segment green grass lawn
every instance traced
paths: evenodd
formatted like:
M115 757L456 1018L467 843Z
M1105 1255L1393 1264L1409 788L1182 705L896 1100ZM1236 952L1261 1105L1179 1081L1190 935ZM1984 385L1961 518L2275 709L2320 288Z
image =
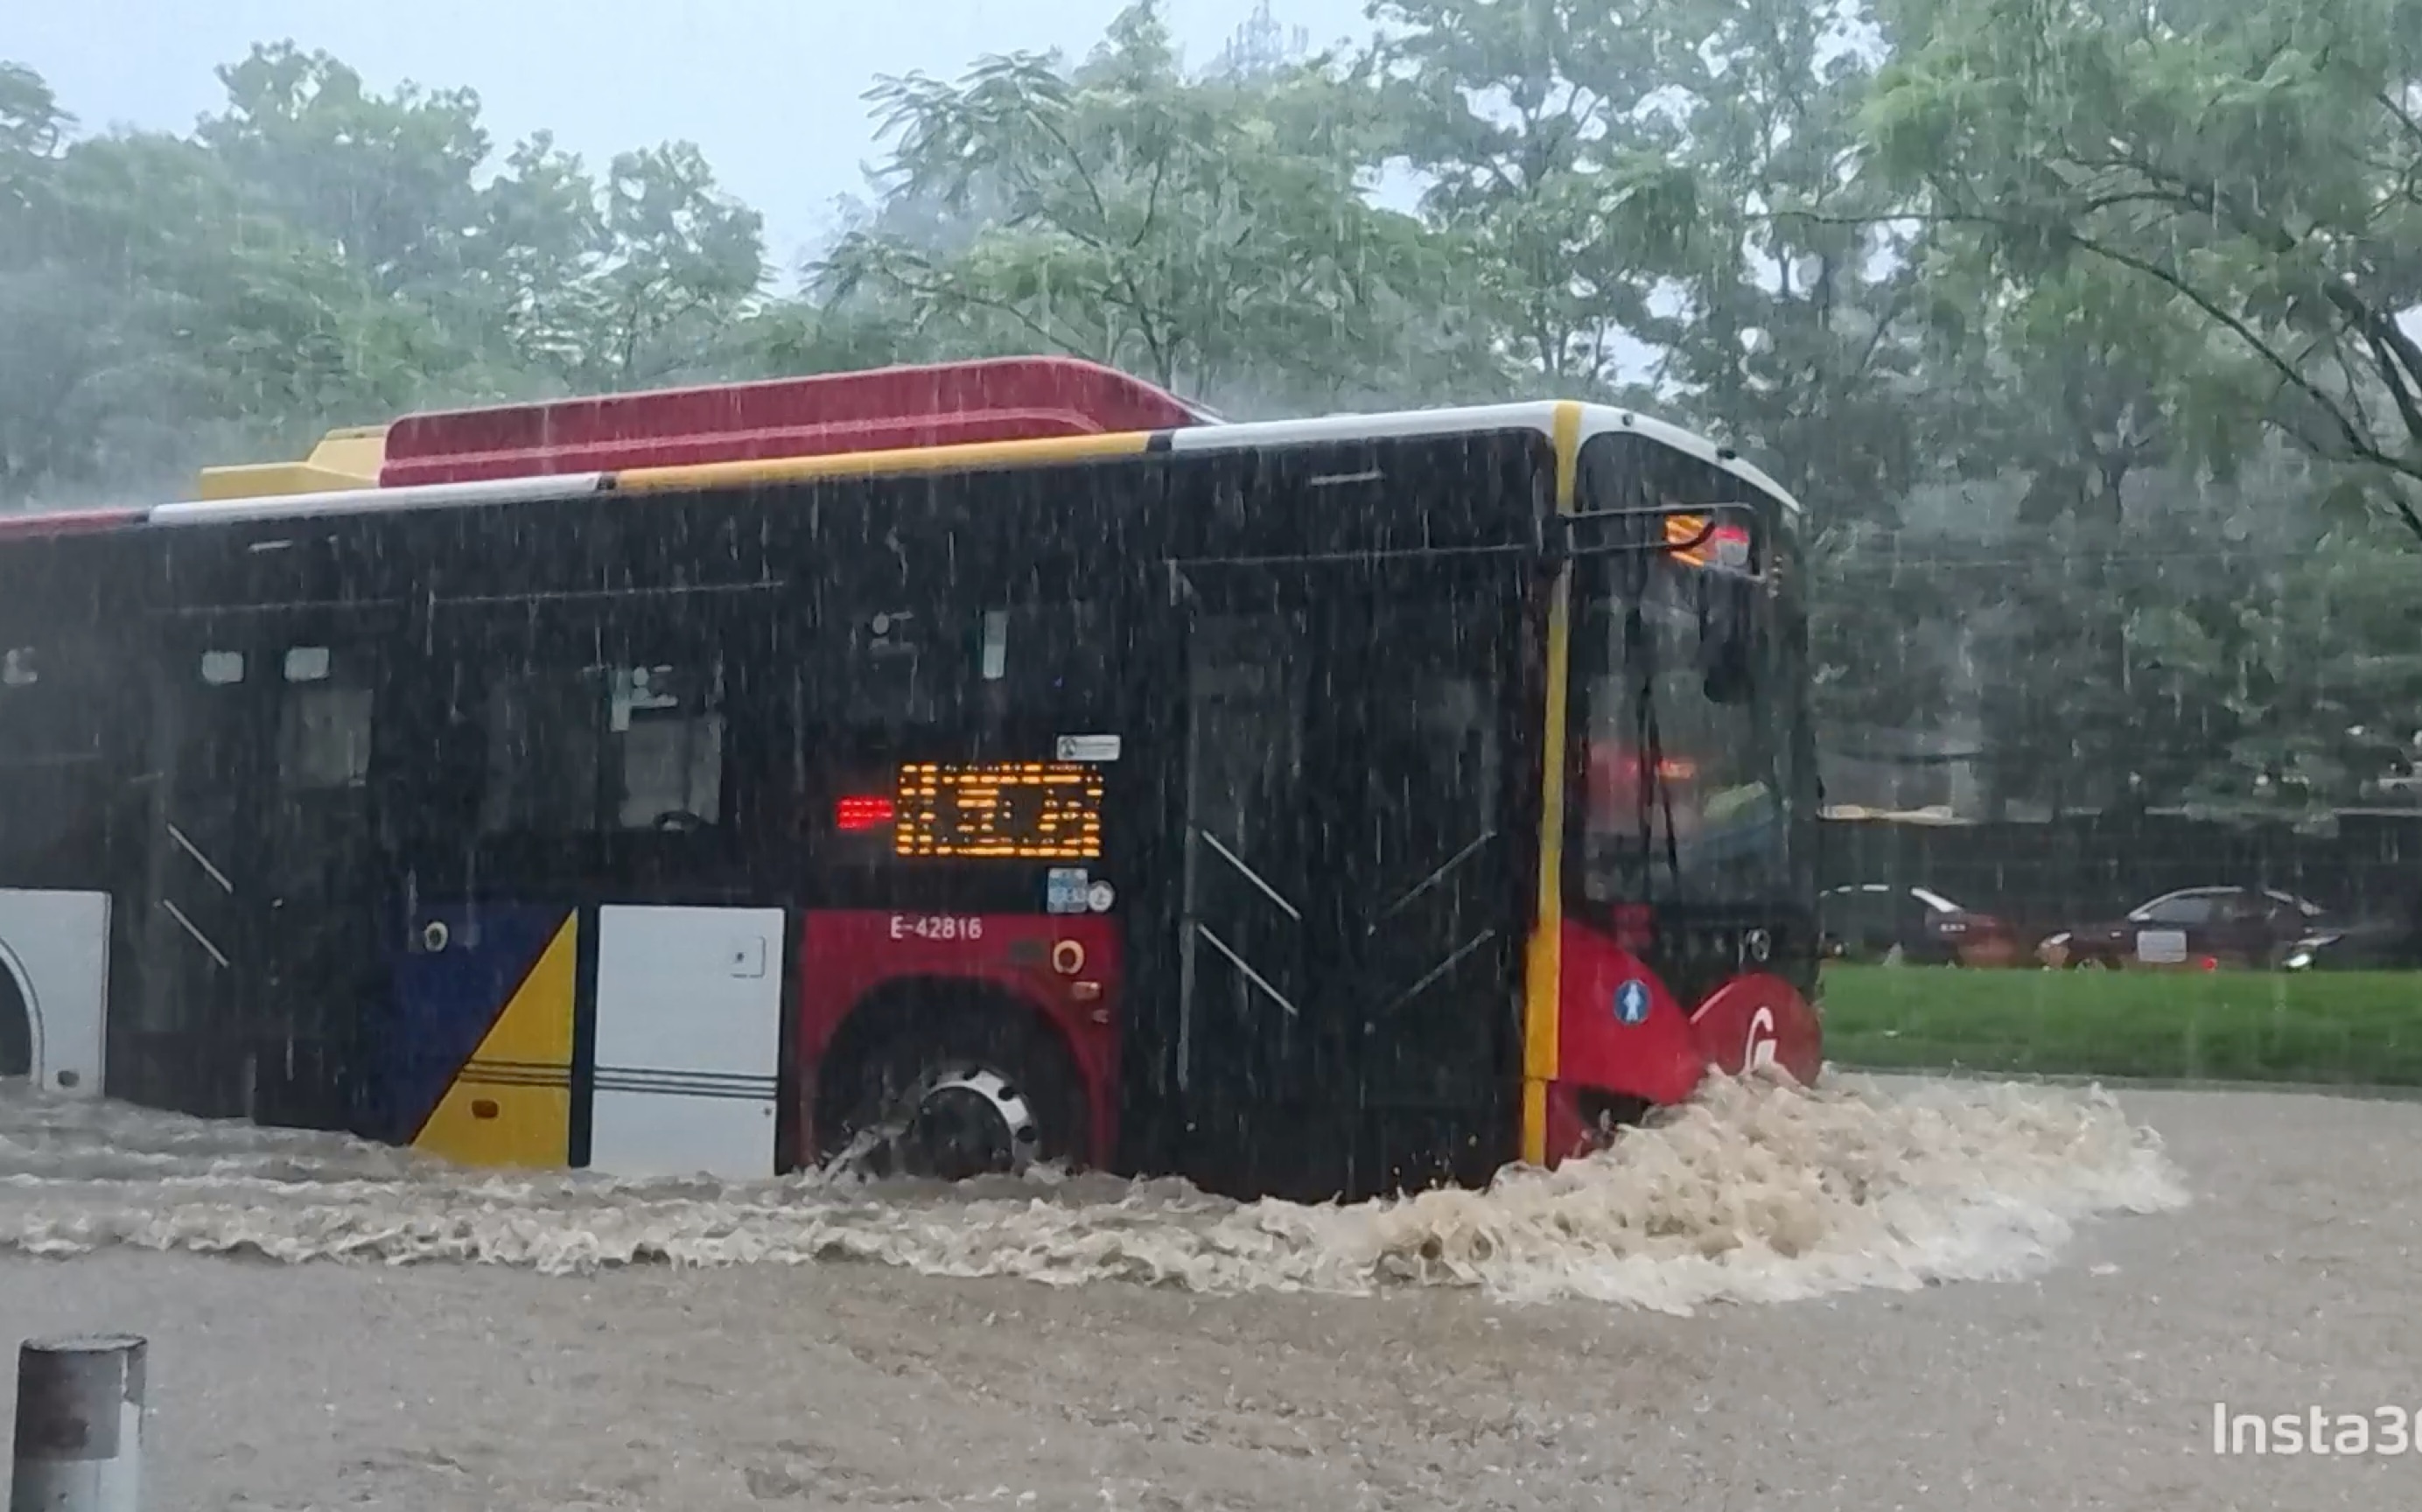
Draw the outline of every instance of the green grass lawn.
M1840 966L1826 969L1823 988L1827 1057L1844 1066L1881 1069L1951 1069L2001 1073L2422 1086L2422 972L2210 973L2066 972Z

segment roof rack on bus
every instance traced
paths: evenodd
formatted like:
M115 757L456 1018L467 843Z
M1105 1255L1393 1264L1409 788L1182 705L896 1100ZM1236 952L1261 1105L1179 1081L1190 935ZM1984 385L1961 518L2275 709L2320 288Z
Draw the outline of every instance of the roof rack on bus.
M1158 387L1098 364L1067 357L1020 357L915 366L738 384L581 398L409 416L387 427L376 484L385 487L582 473L1171 429L1218 423L1217 417Z

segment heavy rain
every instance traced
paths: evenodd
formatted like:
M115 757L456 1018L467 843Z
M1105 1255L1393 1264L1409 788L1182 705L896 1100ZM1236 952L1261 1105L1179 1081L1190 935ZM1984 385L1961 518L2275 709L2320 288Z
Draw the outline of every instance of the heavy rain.
M933 0L896 14L820 5L435 0L396 11L98 0L0 24L0 1347L19 1342L10 1503L66 1512L253 1507L2409 1507L2422 1432L2411 1270L2422 1190L2422 6L1917 0Z

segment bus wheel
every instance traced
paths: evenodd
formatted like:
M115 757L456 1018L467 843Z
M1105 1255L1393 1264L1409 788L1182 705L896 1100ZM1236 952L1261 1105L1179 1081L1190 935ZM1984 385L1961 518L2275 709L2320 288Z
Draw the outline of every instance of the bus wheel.
M1041 1146L1041 1122L1021 1088L999 1072L977 1063L944 1069L924 1079L894 1120L901 1127L896 1142L902 1166L908 1173L954 1182L988 1173L1022 1172L1036 1161Z
M19 988L12 971L0 966L0 1078L26 1077L34 1073L31 1011Z
M826 1087L845 1111L819 1133L823 1149L846 1154L865 1173L959 1181L988 1174L1017 1173L1037 1163L1079 1161L1087 1152L1087 1121L1080 1079L1065 1050L1022 1004L1005 1000L931 1013L900 1012L854 1055L846 1055L826 1073Z

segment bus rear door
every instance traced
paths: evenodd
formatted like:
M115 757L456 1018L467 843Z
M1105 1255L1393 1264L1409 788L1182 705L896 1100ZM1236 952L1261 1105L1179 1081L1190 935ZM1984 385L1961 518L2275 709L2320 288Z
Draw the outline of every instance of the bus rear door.
M421 669L424 764L385 951L392 979L375 1053L374 1104L383 1135L473 1165L590 1168L629 1176L704 1172L737 1178L772 1176L778 1166L787 879L748 874L749 838L770 822L755 809L788 742L779 666L779 587L725 560L729 581L658 583L640 573L699 572L674 543L586 522L574 544L611 591L557 588L539 574L571 572L541 561L435 599Z

